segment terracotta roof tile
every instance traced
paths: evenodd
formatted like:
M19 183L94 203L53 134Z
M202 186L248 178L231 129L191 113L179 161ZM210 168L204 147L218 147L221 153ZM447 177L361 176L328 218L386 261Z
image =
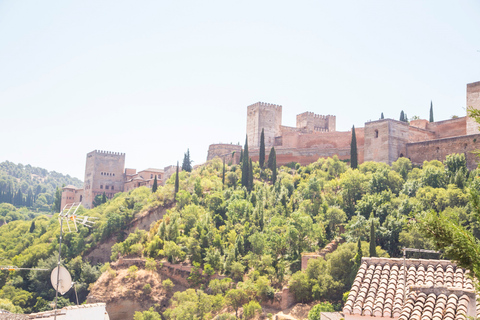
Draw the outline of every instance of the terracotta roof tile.
M406 271L404 277L403 259L364 258L355 279L343 310L346 315L352 314L366 316L382 317L403 319L407 320L414 319L424 320L443 319L466 319L470 298L465 294L472 294L473 283L462 268L457 268L455 264L442 260L427 260L409 259L405 261ZM435 293L439 287L447 289L448 296L443 293ZM406 296L406 302L403 306L404 292ZM408 288L405 289L405 275ZM409 287L414 288L411 293Z

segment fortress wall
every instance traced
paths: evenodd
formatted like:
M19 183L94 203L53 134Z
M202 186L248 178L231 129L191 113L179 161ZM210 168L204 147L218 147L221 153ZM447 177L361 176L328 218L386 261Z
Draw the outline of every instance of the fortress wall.
M287 132L283 134L283 139L282 147L289 148L346 148L350 149L351 138L351 134L350 130L345 132L315 132L309 133ZM364 142L364 128L356 128L355 130L357 141L357 146L363 146Z
M467 167L471 170L477 168L478 164L478 157L470 152L480 149L480 134L474 134L465 136L448 138L412 143L408 143L406 147L407 149L407 157L411 160L413 164L422 165L424 160L428 161L435 160L444 161L447 155L454 153L464 153L467 161Z
M223 159L224 156L227 164L230 162L233 164L238 164L240 161L240 155L242 146L238 145L228 144L213 144L209 146L209 148L207 157L207 161L214 159L215 157L219 157ZM232 152L236 152L235 153L232 159Z
M427 124L427 129L435 132L435 139L439 139L446 138L450 137L463 136L467 134L467 117L462 117L460 118L452 119L441 121L430 123Z
M305 112L296 116L296 127L298 128L305 129L309 131L322 131L326 132L331 131L335 131L335 123L336 117L329 115L319 115L312 112Z
M431 131L424 129L423 129L410 125L409 130L409 141L412 142L417 142L422 141L435 139L435 133Z
M340 160L350 160L350 145L346 148L328 148L324 149L310 148L293 148L275 147L277 167L292 162L297 162L304 166L314 162L321 158L328 158L337 155ZM359 164L364 162L364 157L363 146L357 146L358 160ZM258 161L258 149L249 150L252 161ZM269 150L267 150L266 158L268 159Z
M480 81L473 83L467 84L467 88L466 107L472 107L475 109L480 109ZM480 133L479 124L472 118L468 117L466 123L466 134L468 135L473 134Z

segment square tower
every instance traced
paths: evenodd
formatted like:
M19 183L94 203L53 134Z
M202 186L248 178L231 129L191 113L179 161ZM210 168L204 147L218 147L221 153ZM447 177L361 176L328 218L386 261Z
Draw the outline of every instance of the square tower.
M282 106L278 105L260 102L258 102L247 107L247 134L249 147L257 148L260 147L260 140L262 129L264 130L265 143L265 147L270 147L274 146L275 138L281 135L282 113Z
M84 195L82 203L83 206L88 209L93 208L92 204L95 196L106 194L107 198L112 198L116 193L124 191L124 180L125 153L112 152L106 151L99 151L95 150L87 154L84 184Z
M466 101L467 105L466 106L467 108L471 107L475 109L480 109L480 81L468 84L467 85L467 94ZM467 116L466 133L467 135L480 133L479 124L472 118L468 117L468 113Z

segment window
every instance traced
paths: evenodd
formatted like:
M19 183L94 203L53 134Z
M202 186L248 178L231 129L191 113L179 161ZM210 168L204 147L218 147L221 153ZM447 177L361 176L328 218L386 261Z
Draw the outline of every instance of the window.
M84 196L80 195L80 203L82 201L83 197Z
M151 180L153 178L153 174L151 174Z
M375 128L375 132L374 137L377 138L378 138L379 133L377 128L376 130Z
M114 190L114 186L113 187L112 185L111 190Z
M103 189L103 185L100 185L100 189Z
M108 190L109 188L108 184L106 187L105 185L105 189Z

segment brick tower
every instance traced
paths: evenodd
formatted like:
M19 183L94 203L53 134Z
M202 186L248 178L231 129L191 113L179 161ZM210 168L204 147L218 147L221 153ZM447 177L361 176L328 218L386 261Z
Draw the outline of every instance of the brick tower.
M281 135L282 111L282 106L262 102L258 102L247 107L247 134L249 147L258 148L260 145L260 140L262 129L264 129L265 142L265 146L268 147L274 146L275 138Z
M115 193L123 192L124 184L124 176L125 154L123 153L95 150L87 154L84 184L84 194L82 204L85 208L89 209L93 207L92 203L96 195L101 195L106 194L107 198L112 198Z

